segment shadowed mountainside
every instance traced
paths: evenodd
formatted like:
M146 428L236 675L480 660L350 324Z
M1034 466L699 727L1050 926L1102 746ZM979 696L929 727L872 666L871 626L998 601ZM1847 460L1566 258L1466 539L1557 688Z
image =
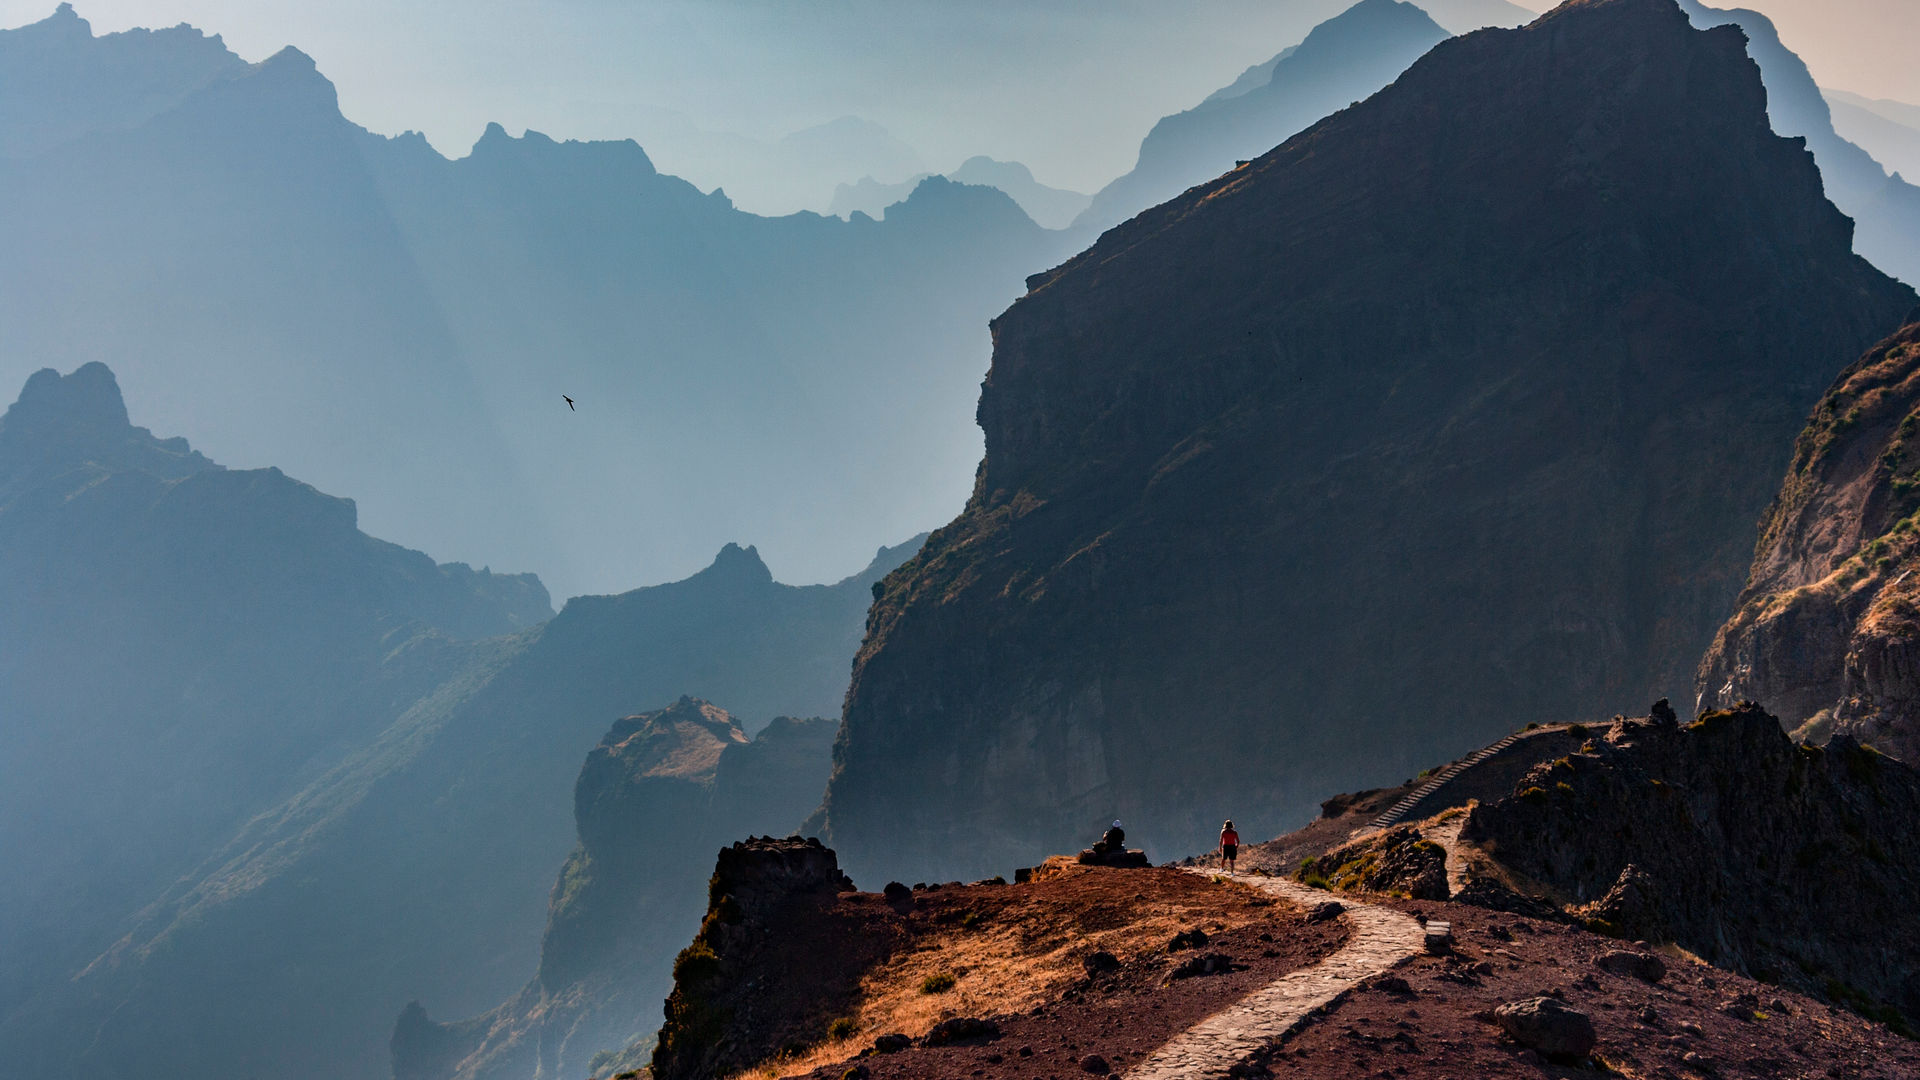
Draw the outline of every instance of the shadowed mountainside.
M1078 843L1116 813L1154 851L1203 849L1223 816L1257 835L1307 817L1319 792L1394 780L1516 722L1574 717L1682 687L1740 585L1753 533L1806 409L1837 368L1900 318L1915 296L1851 253L1851 224L1825 200L1811 155L1769 129L1760 77L1737 30L1694 31L1671 0L1583 0L1518 30L1487 30L1442 43L1384 92L1317 125L1256 161L1122 226L1032 287L995 325L995 359L978 409L988 448L967 510L885 583L856 665L823 823L856 876L993 872Z

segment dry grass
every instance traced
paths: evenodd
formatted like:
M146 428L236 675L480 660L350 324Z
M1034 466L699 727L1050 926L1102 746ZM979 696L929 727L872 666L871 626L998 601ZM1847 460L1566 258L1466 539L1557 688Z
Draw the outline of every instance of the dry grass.
M1272 917L1231 902L1257 893L1239 882L1225 882L1175 898L1138 896L1124 887L1128 871L1104 871L1051 861L1038 876L1044 886L1002 906L985 908L971 927L960 927L957 920L928 928L911 951L895 956L863 978L851 1036L823 1041L804 1054L764 1062L729 1079L758 1080L801 1075L852 1056L882 1034L899 1033L918 1038L944 1019L1022 1012L1057 1000L1061 992L1084 977L1081 957L1102 949L1124 960L1162 950L1174 934L1197 927L1214 933ZM928 979L944 972L955 976L953 988L939 993L922 992ZM1082 891L1074 887L1096 880L1110 887Z

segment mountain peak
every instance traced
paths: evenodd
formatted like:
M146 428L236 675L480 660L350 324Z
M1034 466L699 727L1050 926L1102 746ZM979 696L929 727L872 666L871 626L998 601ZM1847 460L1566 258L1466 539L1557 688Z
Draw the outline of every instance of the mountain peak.
M41 369L28 378L18 398L0 418L0 477L20 475L22 468L30 472L49 465L61 468L88 461L117 468L132 468L171 478L219 467L191 448L184 438L156 439L146 428L133 427L114 373L103 363L94 360L63 376L52 368Z
M74 425L107 429L128 428L130 421L116 378L104 362L93 361L83 365L67 376L62 376L53 368L43 368L29 377L18 399L0 420L0 428L14 430L19 427L47 424Z
M78 15L71 3L61 2L49 17L30 27L73 37L92 38L92 31L90 22Z
M720 550L711 564L700 576L757 584L772 583L773 577L758 553L755 546L750 545L743 548L735 543L728 543Z

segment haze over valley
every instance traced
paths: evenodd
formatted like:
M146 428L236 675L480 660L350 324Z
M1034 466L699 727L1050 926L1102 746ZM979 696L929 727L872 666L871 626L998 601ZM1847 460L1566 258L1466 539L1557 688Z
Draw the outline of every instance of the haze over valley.
M629 1080L1286 1076L1920 1076L1920 924L1908 903L1920 820L1920 693L1912 649L1920 564L1920 83L1882 47L1914 24L1903 4L1574 0L1540 12L1501 0L835 5L280 6L119 0L47 11L0 4L0 577L0 1073L58 1080L131 1072L155 1080Z

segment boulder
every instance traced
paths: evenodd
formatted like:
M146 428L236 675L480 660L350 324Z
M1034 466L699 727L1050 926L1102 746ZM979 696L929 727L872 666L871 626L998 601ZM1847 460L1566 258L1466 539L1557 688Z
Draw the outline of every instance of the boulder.
M1189 958L1169 972L1169 980L1224 974L1232 970L1231 960L1228 956L1218 953L1204 953Z
M1130 849L1114 852L1101 852L1089 848L1081 851L1076 858L1078 864L1116 868L1146 868L1151 865L1142 849Z
M1169 952L1179 951L1184 949L1204 947L1208 942L1208 936L1198 928L1178 933L1171 938L1167 946Z
M1648 983L1657 983L1664 977L1666 970L1664 962L1654 954L1628 950L1611 950L1596 958L1594 962L1601 969L1620 976L1635 978Z
M948 1019L936 1025L922 1040L925 1046L942 1046L960 1042L980 1042L997 1038L1002 1034L999 1025L993 1020L965 1017Z
M1494 1022L1517 1043L1551 1057L1577 1058L1589 1055L1597 1041L1597 1035L1590 1016L1552 997L1541 996L1503 1004L1494 1010Z
M1329 921L1338 917L1346 911L1345 906L1341 902L1328 900L1321 902L1313 906L1306 914L1306 921L1311 924Z

